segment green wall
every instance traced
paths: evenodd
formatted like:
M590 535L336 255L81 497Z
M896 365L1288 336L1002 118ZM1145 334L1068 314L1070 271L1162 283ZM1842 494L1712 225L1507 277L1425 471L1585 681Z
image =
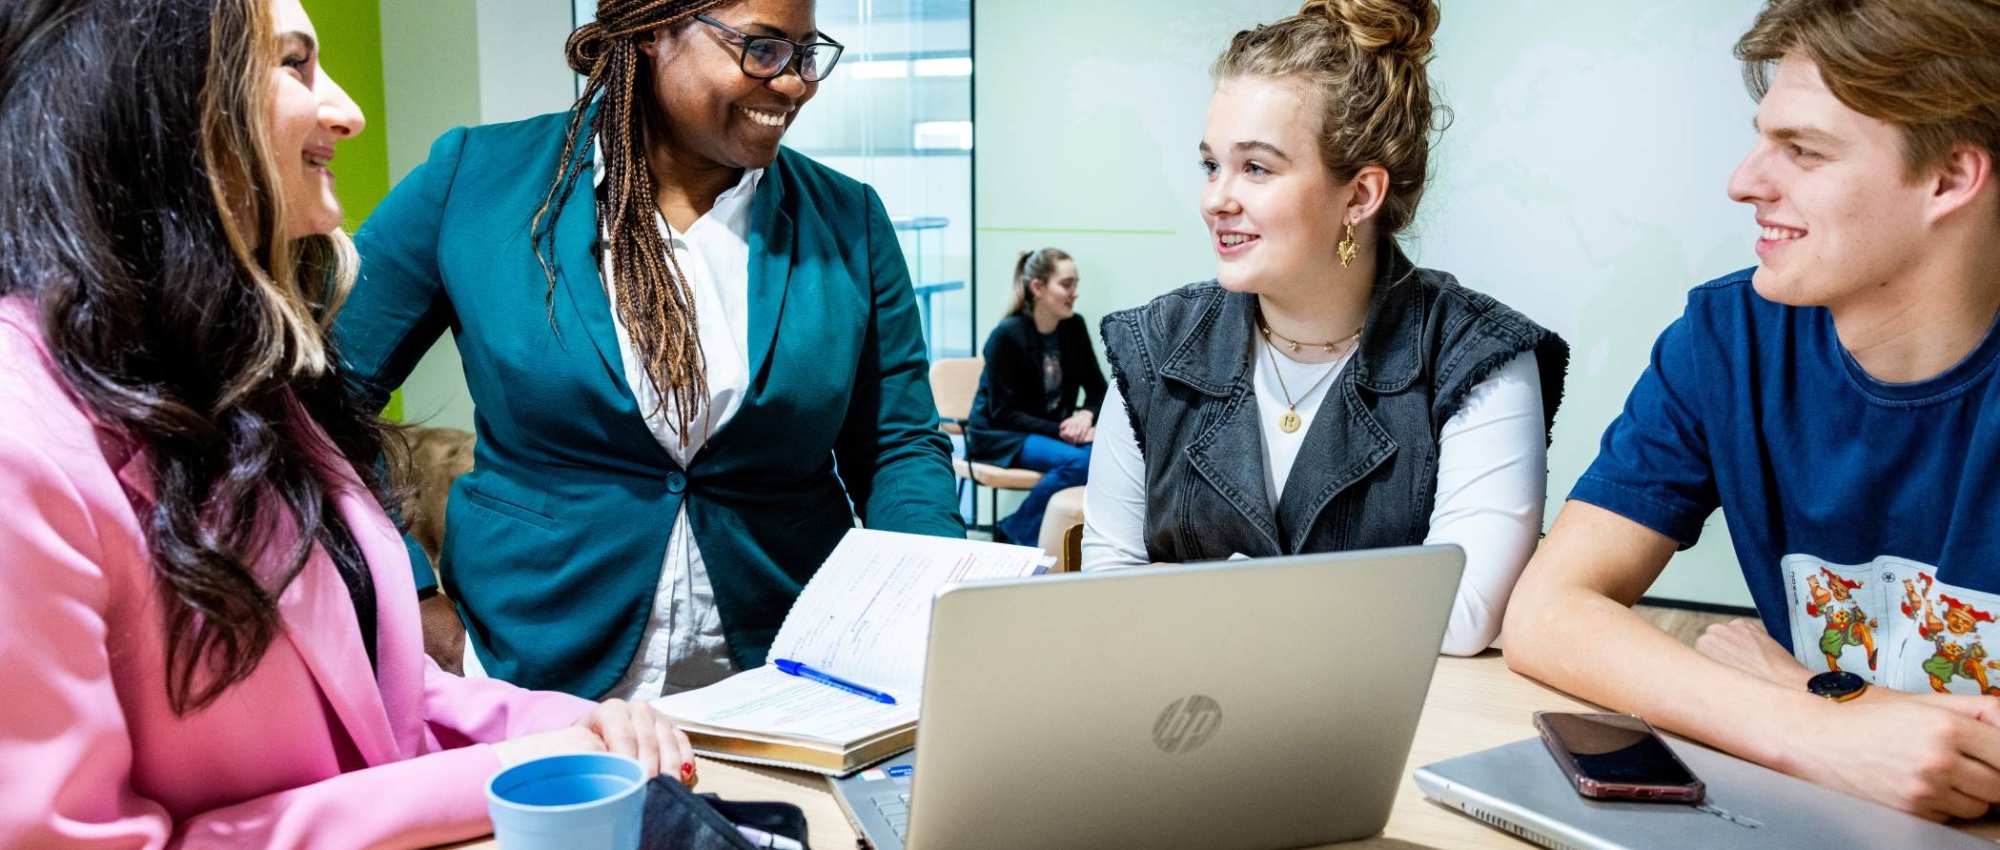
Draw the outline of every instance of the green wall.
M379 5L355 0L301 0L316 27L322 47L321 68L341 85L361 108L369 123L364 133L339 145L333 168L337 174L336 191L342 203L349 232L357 228L389 190L388 139Z
M322 46L321 67L350 95L368 119L365 132L340 144L332 167L336 174L336 193L342 204L347 231L355 232L390 188L386 96L384 81L380 13L378 3L355 0L301 0L312 20ZM401 419L401 399L398 393L384 414L393 421Z

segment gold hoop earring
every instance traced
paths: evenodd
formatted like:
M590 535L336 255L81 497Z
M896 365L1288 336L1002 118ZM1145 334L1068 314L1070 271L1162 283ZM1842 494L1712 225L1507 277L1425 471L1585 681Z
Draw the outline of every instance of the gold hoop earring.
M1350 267L1358 253L1358 243L1356 237L1356 226L1354 221L1350 220L1347 224L1346 235L1337 247L1337 253L1340 264L1344 268Z

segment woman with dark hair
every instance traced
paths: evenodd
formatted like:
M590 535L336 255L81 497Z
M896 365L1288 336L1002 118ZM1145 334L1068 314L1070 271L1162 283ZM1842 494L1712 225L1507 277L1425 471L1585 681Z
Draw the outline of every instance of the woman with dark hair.
M784 132L834 66L842 46L817 30L812 0L599 0L596 19L570 35L568 64L588 81L569 113L447 133L359 231L362 277L336 328L345 356L378 405L449 327L477 407L475 469L455 482L447 503L439 596L428 564L415 565L435 657L518 683L590 696L650 697L707 684L761 663L798 591L858 517L871 528L960 537L947 442L937 428L915 298L893 229L875 190L779 145Z
M1061 490L1086 483L1097 415L1108 389L1085 320L1074 312L1080 278L1071 255L1053 247L1020 253L1015 268L1013 305L991 332L983 350L984 368L968 421L968 458L979 462L1045 473L1014 514L996 523L997 538L1035 544L1050 497Z
M550 752L614 749L692 777L687 739L645 705L585 700L446 675L424 656L403 546L382 505L393 494L382 451L396 444L348 384L323 333L352 282L354 262L327 167L339 141L362 131L362 114L318 65L314 29L296 0L9 0L0 14L0 322L0 546L7 577L0 587L0 690L9 701L0 736L0 847L412 847L476 836L488 830L483 784L501 766Z
M1432 543L1462 545L1467 558L1442 647L1449 654L1482 652L1498 634L1507 599L1539 536L1545 494L1547 441L1561 392L1569 348L1557 335L1443 272L1414 266L1395 239L1413 219L1426 179L1435 116L1427 69L1440 13L1434 0L1307 0L1295 15L1238 33L1214 64L1215 88L1198 157L1206 180L1200 203L1217 263L1215 280L1192 284L1106 319L1102 331L1116 381L1093 460L1083 555L1085 569L1251 556L1258 557Z

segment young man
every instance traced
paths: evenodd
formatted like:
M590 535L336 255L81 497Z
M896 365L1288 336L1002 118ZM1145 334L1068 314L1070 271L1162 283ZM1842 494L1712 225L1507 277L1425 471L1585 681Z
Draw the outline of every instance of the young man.
M1760 266L1695 288L1684 315L1661 334L1646 370L1517 589L1506 617L1504 644L1514 670L1799 777L1935 819L1980 816L2000 798L2000 702L1985 692L1992 621L1972 614L2000 610L2000 205L2000 0L1773 0L1736 47L1759 103L1756 144L1729 181L1730 197L1755 208ZM1712 629L1692 651L1642 621L1628 609L1720 506L1761 617Z

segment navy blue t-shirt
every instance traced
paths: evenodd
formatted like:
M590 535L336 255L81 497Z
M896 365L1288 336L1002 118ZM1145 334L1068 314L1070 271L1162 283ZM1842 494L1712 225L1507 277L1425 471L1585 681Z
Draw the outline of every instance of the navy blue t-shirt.
M1827 309L1782 306L1756 294L1747 269L1692 290L1685 313L1660 335L1648 367L1602 440L1601 453L1570 494L1692 546L1712 512L1721 506L1751 593L1767 629L1812 670L1843 669L1906 691L2000 692L2000 662L1987 665L1987 646L2000 647L2000 430L2000 333L1991 332L1964 361L1931 380L1891 385L1871 378L1840 344Z

